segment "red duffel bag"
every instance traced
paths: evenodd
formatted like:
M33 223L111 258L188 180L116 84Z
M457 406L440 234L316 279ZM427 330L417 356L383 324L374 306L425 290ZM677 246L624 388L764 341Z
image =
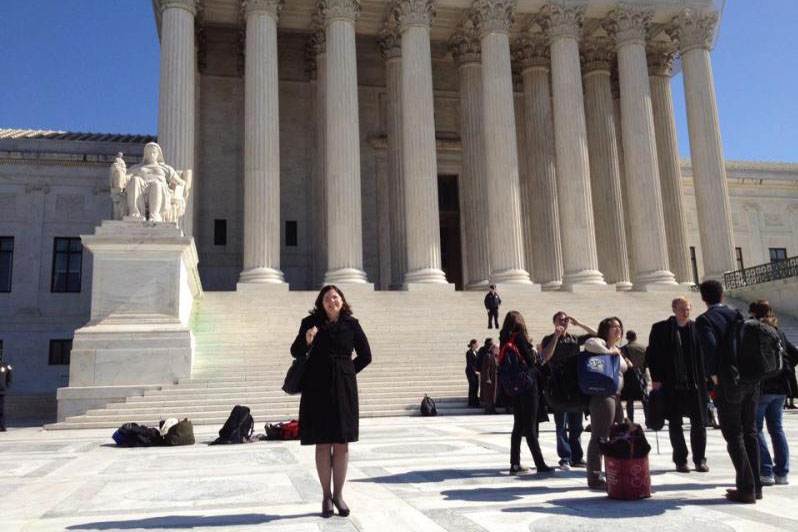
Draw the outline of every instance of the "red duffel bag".
M605 456L605 464L607 491L610 498L622 500L634 500L651 497L651 478L650 478L648 457L638 458L616 458Z

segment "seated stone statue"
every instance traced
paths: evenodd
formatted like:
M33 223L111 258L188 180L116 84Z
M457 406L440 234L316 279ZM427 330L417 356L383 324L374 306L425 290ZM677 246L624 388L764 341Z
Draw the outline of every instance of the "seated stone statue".
M179 172L165 163L160 146L156 143L149 143L144 147L142 162L127 168L120 152L117 156L111 168L110 177L111 193L114 206L114 219L176 222L184 214L191 185L191 169Z

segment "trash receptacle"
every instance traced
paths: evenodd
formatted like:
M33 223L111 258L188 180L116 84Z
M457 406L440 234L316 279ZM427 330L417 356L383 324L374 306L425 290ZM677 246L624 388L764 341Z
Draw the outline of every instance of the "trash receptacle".
M648 458L650 447L641 426L634 423L621 423L613 425L608 439L600 444L601 450L605 460L607 491L610 498L622 500L633 500L651 497L651 483Z

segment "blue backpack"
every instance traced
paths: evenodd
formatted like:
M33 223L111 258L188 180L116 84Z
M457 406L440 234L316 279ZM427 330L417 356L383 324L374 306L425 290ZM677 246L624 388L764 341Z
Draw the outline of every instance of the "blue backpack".
M578 381L581 391L586 395L606 397L616 394L620 383L620 357L617 355L610 355L594 354L586 352L580 355L580 359L578 367Z
M533 377L529 373L528 367L526 363L514 343L514 336L500 349L497 373L498 379L502 389L505 393L511 396L515 396L523 393L534 387Z

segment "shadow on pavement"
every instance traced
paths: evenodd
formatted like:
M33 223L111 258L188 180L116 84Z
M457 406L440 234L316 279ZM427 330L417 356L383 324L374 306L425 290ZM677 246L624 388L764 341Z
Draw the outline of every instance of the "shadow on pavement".
M136 529L189 529L201 527L230 527L244 525L259 525L281 520L311 517L318 517L317 513L300 514L281 516L277 515L257 514L198 516L175 515L120 521L110 521L87 523L68 526L66 530L103 530Z
M507 476L506 473L495 468L486 468L484 469L448 469L417 471L411 471L390 475L358 479L354 479L350 482L374 482L384 484L427 483L440 482L451 480L460 480Z
M581 497L554 499L546 502L553 506L541 506L541 505L505 508L502 512L517 513L531 512L558 515L564 515L591 518L627 518L650 517L660 515L670 510L676 510L686 506L731 505L725 498L719 497L710 499L676 498L657 498L656 494L652 498L628 501L614 500L600 494L594 497Z

